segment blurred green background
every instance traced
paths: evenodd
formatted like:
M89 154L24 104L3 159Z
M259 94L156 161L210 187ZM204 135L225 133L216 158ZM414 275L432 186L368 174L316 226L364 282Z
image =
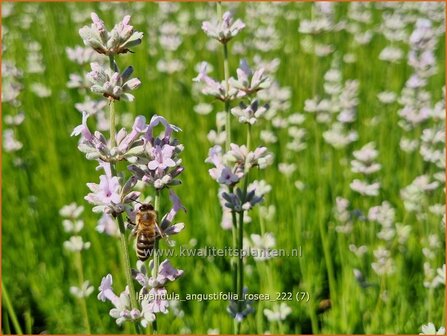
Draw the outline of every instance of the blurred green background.
M287 301L293 312L281 323L268 321L262 311L275 305L270 302L256 302L254 313L244 323L242 333L418 333L422 324L434 322L436 326L445 325L444 286L427 290L424 286L424 249L428 235L436 235L441 243L432 264L441 267L445 259L445 225L441 224L441 216L428 213L428 205L445 202L442 187L429 195L423 206L427 215L423 221L405 210L399 191L421 174L433 174L438 170L423 161L417 151L410 154L400 151L399 144L404 132L398 125L399 103L384 105L376 98L379 92L389 90L399 94L412 71L405 59L393 64L379 60L378 55L389 42L380 33L384 14L398 11L398 5L365 4L360 10L371 14L371 23L358 24L361 33L350 33L346 30L325 32L314 36L317 41L331 44L336 50L323 58L305 52L302 46L304 35L297 32L300 22L313 16L316 12L314 3L223 3L224 9L232 8L248 27L236 38L246 49L242 56L230 51L230 68L233 75L241 57L251 60L259 53L265 60L280 59L275 78L281 86L290 88L290 106L279 113L285 118L295 112L304 113L307 148L297 153L287 150L288 128L275 128L265 120L254 128L253 142L260 145L259 132L263 129L272 130L280 141L269 146L275 157L274 165L258 174L273 186L264 203L276 206L276 215L266 224L266 231L274 233L277 248L302 248L302 258L276 258L262 263L247 258L246 283L251 293L309 292L309 303ZM184 147L182 185L175 189L188 211L179 215L178 220L185 223L186 229L176 237L177 246L231 246L231 232L220 229L221 211L216 198L218 185L208 175L209 165L204 163L210 145L206 133L215 126L215 113L224 109L221 103L197 94L192 87L196 64L204 60L214 66L213 77L223 79L222 50L207 50L208 39L200 28L202 20L214 19L217 5L204 3L163 4L153 3L2 3L3 62L9 61L24 72L17 80L22 87L18 106L2 102L2 118L24 111L26 120L13 130L24 148L2 154L2 283L23 331L27 333L83 333L80 304L69 292L69 287L78 283L73 256L62 248L69 236L63 229L59 208L74 201L85 206L83 239L91 242L91 249L82 252L84 275L96 289L86 302L93 333L131 332L130 326L118 327L108 313L111 306L95 299L102 276L112 273L116 292L125 288L125 277L119 261L118 240L95 231L98 217L83 198L88 192L86 183L99 181L95 162L88 161L77 149L77 139L69 134L81 121L81 115L73 106L87 95L66 86L70 74L86 72L89 67L75 64L67 58L66 48L83 44L77 32L83 25L90 24L90 11L96 11L110 29L126 14L131 14L134 28L145 33L143 44L133 49L136 53L120 56L117 62L122 67L132 64L143 84L135 93L135 103L117 103L117 113L143 114L148 119L156 112L184 130L178 136ZM343 79L359 79L358 116L352 127L358 131L359 139L344 149L336 150L322 140L323 127L303 110L305 100L323 94L324 75L335 61L339 62ZM396 210L396 221L413 227L404 251L394 249L392 256L397 270L391 275L380 277L372 269L373 251L380 243L377 237L378 225L355 218L353 232L347 236L336 232L333 211L337 195L350 199L353 208L366 215L369 208L387 200ZM175 258L170 261L186 273L168 289L181 294L227 292L231 289L230 258ZM213 328L222 333L232 333L232 321L226 311L227 301L199 302L181 302L182 319L171 313L158 317L160 333L208 333ZM355 176L349 166L353 151L372 141L376 143L382 168L377 175L382 187L378 197L361 197L348 187ZM437 73L429 79L428 87L434 103L440 100L445 82L445 37L444 33L439 36L436 52ZM164 51L158 40L160 27L167 21L179 26L182 43L174 53ZM157 61L174 57L182 61L184 70L168 75L157 70ZM337 3L332 10L334 19L355 23L349 13L353 3ZM2 331L14 333L13 318L3 302ZM259 214L256 209L251 215L252 223L246 225L246 235L259 232ZM193 111L198 101L212 104L213 112L205 117ZM276 48L264 51L256 49L251 42L263 39L279 44ZM381 285L362 288L353 275L353 268L360 269L368 282ZM369 247L364 258L357 258L347 248L352 243ZM280 162L295 163L297 168L289 177L277 171ZM371 41L364 45L356 43L355 36L366 31L373 33ZM242 129L233 118L235 142L244 141ZM329 293L328 256L335 282L334 293ZM44 67L43 72L29 71L32 62ZM38 82L52 92L47 96L35 87ZM355 63L342 62L347 52L355 56ZM423 17L424 12L414 8L407 14ZM410 34L415 21L408 20L406 29ZM417 138L423 130L421 126L411 133ZM161 205L166 212L170 208L166 198ZM327 299L331 299L331 309L323 309ZM400 43L402 50L408 52L408 44ZM273 26L273 31L261 31L265 26ZM41 57L30 61L30 53ZM303 188L294 186L299 179ZM137 258L131 253L133 265Z

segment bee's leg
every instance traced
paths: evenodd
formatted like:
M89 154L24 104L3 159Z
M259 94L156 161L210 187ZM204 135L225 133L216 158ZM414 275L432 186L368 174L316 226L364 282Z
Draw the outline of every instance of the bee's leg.
M136 234L137 229L137 225L133 222L131 221L129 217L127 217L127 223L126 227L130 230L131 230L131 234L135 236Z
M157 233L157 238L162 238L166 239L167 242L169 246L173 246L176 244L172 241L171 241L167 235L163 233L158 225L158 224L155 223L155 226L158 232Z

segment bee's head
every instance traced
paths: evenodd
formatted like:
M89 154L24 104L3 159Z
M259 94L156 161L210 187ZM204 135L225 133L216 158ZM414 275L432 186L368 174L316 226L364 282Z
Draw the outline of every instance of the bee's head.
M148 203L144 203L146 204L142 204L139 209L141 211L150 211L154 210L154 206L153 208L152 204Z

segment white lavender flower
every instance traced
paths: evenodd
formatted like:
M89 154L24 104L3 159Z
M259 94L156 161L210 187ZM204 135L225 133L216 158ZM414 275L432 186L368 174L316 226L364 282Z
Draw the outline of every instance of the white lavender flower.
M89 281L84 281L80 288L75 286L71 286L70 289L70 293L74 296L78 298L85 298L89 296L94 291L94 287L90 285Z
M238 106L231 109L232 114L239 119L239 122L254 125L260 117L261 118L265 113L268 109L268 104L260 106L258 100L254 98L249 105L245 105L242 101Z
M14 130L10 129L4 129L3 132L3 149L7 152L14 152L20 150L23 146L23 144L18 140L17 139Z
M376 182L369 184L366 182L362 181L358 179L356 179L352 181L350 185L351 189L365 196L377 196L379 195L380 183Z
M263 235L255 234L251 234L249 239L244 239L244 245L249 252L253 257L254 261L264 261L273 258L271 250L275 247L276 243L275 236L271 233L266 233Z
M437 329L434 324L430 322L426 325L422 325L421 329L422 331L422 332L418 334L422 335L445 335L446 332L444 327L440 327L437 331Z
M392 258L391 259L391 254L389 250L383 247L380 247L375 250L374 251L375 263L374 261L371 265L372 269L380 276L385 275L389 275L394 273L396 269L395 264Z
M108 32L105 27L104 22L100 19L96 13L91 13L91 17L93 22L92 26L85 26L78 31L85 45L90 47L99 53L110 56L129 52L131 48L141 43L143 35L143 33L134 30L133 26L129 25L131 16L127 15L125 16L122 21L115 25L112 31Z
M237 80L232 77L229 79L229 83L234 89L238 90L237 97L244 97L248 95L251 95L261 90L266 89L270 86L271 83L269 78L264 75L265 69L261 68L253 72L246 61L247 60L241 60L240 64L237 70Z
M133 72L133 68L130 66L125 69L121 74L118 72L113 72L110 68L106 68L98 63L91 63L92 71L87 74L88 80L93 84L91 87L91 91L98 94L101 94L105 97L116 100L120 100L122 98L128 101L134 101L134 96L128 92L136 89L141 85L141 81L137 78L129 78Z
M234 21L233 16L231 12L228 11L223 14L223 16L218 22L214 22L204 21L202 24L202 30L210 37L219 41L220 43L225 44L229 42L232 38L239 34L242 29L245 28L245 24L239 19Z
M60 216L65 217L67 217L71 219L76 219L81 215L84 210L84 207L78 205L74 202L71 203L62 207L59 211Z
M284 321L287 317L292 311L292 309L285 303L283 302L279 304L275 304L272 308L273 309L264 309L264 315L266 316L267 320L271 322L280 321Z
M72 252L77 252L88 249L90 248L91 244L90 242L84 242L81 236L71 236L69 240L64 242L64 248Z

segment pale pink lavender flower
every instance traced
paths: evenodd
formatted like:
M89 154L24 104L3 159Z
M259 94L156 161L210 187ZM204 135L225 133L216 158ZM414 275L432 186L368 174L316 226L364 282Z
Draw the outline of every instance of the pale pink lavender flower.
M176 126L168 123L166 119L160 116L154 115L148 125L143 137L144 145L144 151L137 156L129 159L132 164L128 167L137 179L152 185L157 189L162 189L172 185L176 185L181 182L176 178L183 170L179 156L183 149L176 139L171 138L173 132L182 131ZM153 134L153 128L160 124L164 127L164 134L156 137Z
M260 117L261 118L265 113L268 109L268 104L262 105L260 107L258 100L254 98L248 106L242 102L237 106L231 109L232 114L239 119L239 122L254 125Z
M230 12L225 12L222 17L218 22L214 22L204 21L202 24L202 30L210 37L217 40L225 45L227 43L234 37L244 28L245 28L245 24L239 19L234 21L233 16Z
M394 273L396 269L395 263L391 257L391 252L387 249L381 246L374 250L373 252L375 259L375 260L371 265L371 266L375 273L379 275L379 276L383 276L390 275Z
M200 66L198 75L193 79L193 81L201 83L201 92L205 95L209 95L214 97L219 100L224 101L232 100L237 96L238 90L230 86L227 91L225 81L219 82L208 76L208 65L206 62L202 62Z
M168 312L167 308L169 307L169 303L167 299L167 290L164 288L156 287L151 289L150 290L148 294L148 295L150 299L149 301L148 310L153 312L154 314L156 313L160 313L167 314Z
M20 112L14 115L5 115L4 118L4 123L9 126L18 126L22 124L25 119L25 115L24 112Z
M249 239L244 239L244 246L246 246L247 252L250 253L255 261L264 261L273 258L274 256L271 251L275 247L276 243L275 237L274 237L273 233L268 232L263 235L255 234L251 234Z
M20 150L23 146L23 144L18 140L17 139L14 130L10 129L7 129L3 130L3 148L5 152L14 152Z
M143 262L139 261L137 263L137 270L132 270L132 274L136 281L140 283L143 292L147 292L151 288L161 288L165 286L168 282L172 282L174 281L183 275L183 270L178 270L173 267L168 259L165 259L159 266L157 275L152 274L149 277L148 272ZM153 260L151 260L149 264L150 270L153 270Z
M238 90L237 97L244 97L248 95L251 95L261 90L265 89L269 87L271 83L269 78L264 75L264 69L262 68L253 72L250 68L245 60L241 60L240 64L237 70L237 80L232 77L229 79L229 83L234 89Z
M64 231L68 233L75 233L75 234L81 231L84 226L84 222L82 220L68 219L64 219L62 223L64 228Z
M78 31L85 45L90 47L99 53L104 55L113 56L121 53L125 53L129 52L131 48L141 43L143 35L143 33L134 30L133 26L129 25L130 20L130 16L126 15L121 22L114 26L111 32L107 31L103 21L98 17L96 13L91 13L91 17L93 22L92 26L85 26Z
M436 270L437 274L435 278L435 280L438 284L446 286L446 264L442 264L444 265Z
M386 201L384 201L381 205L370 208L368 214L368 220L373 221L374 221L385 227L390 227L394 224L395 216L395 209L391 207L390 203Z
M352 190L357 192L365 196L378 196L379 194L380 186L380 182L376 182L369 184L366 182L356 179L355 180L351 182L350 186Z
M131 94L129 92L136 89L141 85L141 81L137 78L129 78L133 72L133 68L130 66L125 69L121 74L118 72L114 72L108 68L106 68L98 63L91 63L91 67L92 71L87 74L88 80L93 84L91 87L91 91L98 94L102 94L104 97L119 101L121 98L128 101L133 101L135 97Z
M8 103L12 105L13 106L20 106L21 104L18 98L23 88L22 84L14 80L4 79L2 82L2 89L1 96L2 102Z
M139 293L145 298L145 302L142 302L143 315L148 314L149 319L155 320L155 316L149 314L164 313L165 315L168 311L169 303L167 300L167 291L165 287L168 282L174 281L183 275L183 271L175 269L170 263L168 259L166 259L159 265L158 274L153 274L149 277L146 267L143 262L139 261L137 263L137 269L132 269L132 275L135 279L142 287ZM149 264L150 270L154 270L153 260Z
M121 129L115 136L116 146L111 148L103 134L97 131L93 134L90 131L87 125L88 114L84 111L83 116L82 124L75 127L71 135L82 135L78 148L82 152L86 154L86 158L92 160L100 159L105 162L115 162L130 158L140 154L144 151L142 135L146 130L145 118L142 116L137 116L131 131L128 135L125 129Z
M59 214L63 217L67 217L71 219L75 219L79 217L82 213L84 211L84 207L83 206L79 206L74 202L64 206L59 210Z
M107 300L111 302L114 306L109 313L110 316L116 319L116 323L120 325L128 320L133 321L138 319L142 316L139 310L135 308L132 311L130 308L130 302L129 291L128 286L118 297L113 291L112 286L113 280L111 274L106 275L108 276L102 278L101 285L100 283L99 290L98 299L104 302Z
M397 97L396 93L389 91L384 91L377 94L378 101L379 100L381 103L386 104L391 104L395 102L397 98Z
M81 286L82 287L71 286L69 290L72 295L78 298L85 298L89 296L94 291L94 287L90 285L90 282L85 280Z
M237 168L240 168L241 171L246 172L250 169L254 167L259 167L260 169L264 169L273 162L273 157L266 147L258 147L253 151L249 151L245 145L240 146L232 143L230 146L230 150L225 155L227 160L231 163L235 163Z
M302 128L299 128L295 126L289 126L288 130L288 134L292 139L287 143L286 148L291 151L294 152L298 152L304 150L307 146L304 140L304 139L306 135L306 130ZM289 120L289 125L290 123L290 118Z
M402 189L400 193L404 203L405 209L410 212L415 212L422 215L423 209L423 200L427 198L427 193L434 190L438 188L440 184L438 181L431 181L431 178L427 175L422 175L415 178L410 185Z
M362 257L364 254L368 252L368 247L364 245L359 246L353 245L355 244L350 244L349 246L349 250L353 253L358 257Z
M421 330L423 331L419 334L422 335L445 335L446 332L444 327L440 327L439 329L436 328L434 324L430 322L426 325L422 325Z
M67 241L65 241L63 245L66 250L73 252L78 252L90 248L91 244L90 242L84 242L81 236L73 236Z
M260 138L263 142L267 144L275 143L279 140L278 139L274 132L273 132L269 130L261 130L260 133Z
M333 212L338 225L334 229L339 233L348 234L352 232L353 228L352 217L351 213L353 213L349 210L350 202L346 199L341 197L337 197L335 206Z
M47 98L51 96L52 95L52 91L49 87L42 83L37 83L37 82L31 84L31 91L39 97L42 98Z
M239 167L232 168L226 164L224 160L222 146L216 145L210 148L208 157L204 162L211 163L216 167L209 169L210 176L220 184L231 185L235 185L243 176L243 170Z
M278 164L278 171L286 177L290 177L296 170L297 169L296 164L292 163L290 163L282 162Z
M273 309L264 309L263 312L269 322L278 322L286 320L287 316L291 314L292 310L285 302L281 302L280 304L276 303L272 308Z
M400 48L392 46L387 46L381 51L379 55L379 59L383 61L387 61L391 63L397 63L403 58L404 54L402 50Z
M200 115L207 115L211 113L213 108L212 105L205 103L200 103L196 105L195 104L194 108L193 108L195 112Z
M135 191L131 191L132 187L136 184L137 180L132 176L122 187L121 182L119 177L111 175L110 167L110 163L101 163L100 167L104 169L105 174L100 176L100 184L90 183L86 183L91 192L84 198L90 203L94 205L93 212L103 212L111 215L115 217L126 210L125 205L132 202L139 197L140 192Z
M118 236L119 234L119 229L116 222L112 216L106 213L103 213L98 221L96 228L96 229L99 233L103 233L107 235L114 236Z
M254 181L250 183L247 187L247 191L249 192L251 191L255 191L255 194L260 197L262 197L266 194L270 192L272 190L272 186L269 184L264 180L254 180Z
M323 133L323 137L326 142L335 148L338 149L344 148L358 139L358 133L354 130L349 130L341 123L335 122L331 128Z
M367 175L377 172L381 169L381 165L374 160L378 157L378 152L375 147L375 144L371 142L365 145L359 150L352 152L355 159L351 161L351 170L355 173L359 173Z

